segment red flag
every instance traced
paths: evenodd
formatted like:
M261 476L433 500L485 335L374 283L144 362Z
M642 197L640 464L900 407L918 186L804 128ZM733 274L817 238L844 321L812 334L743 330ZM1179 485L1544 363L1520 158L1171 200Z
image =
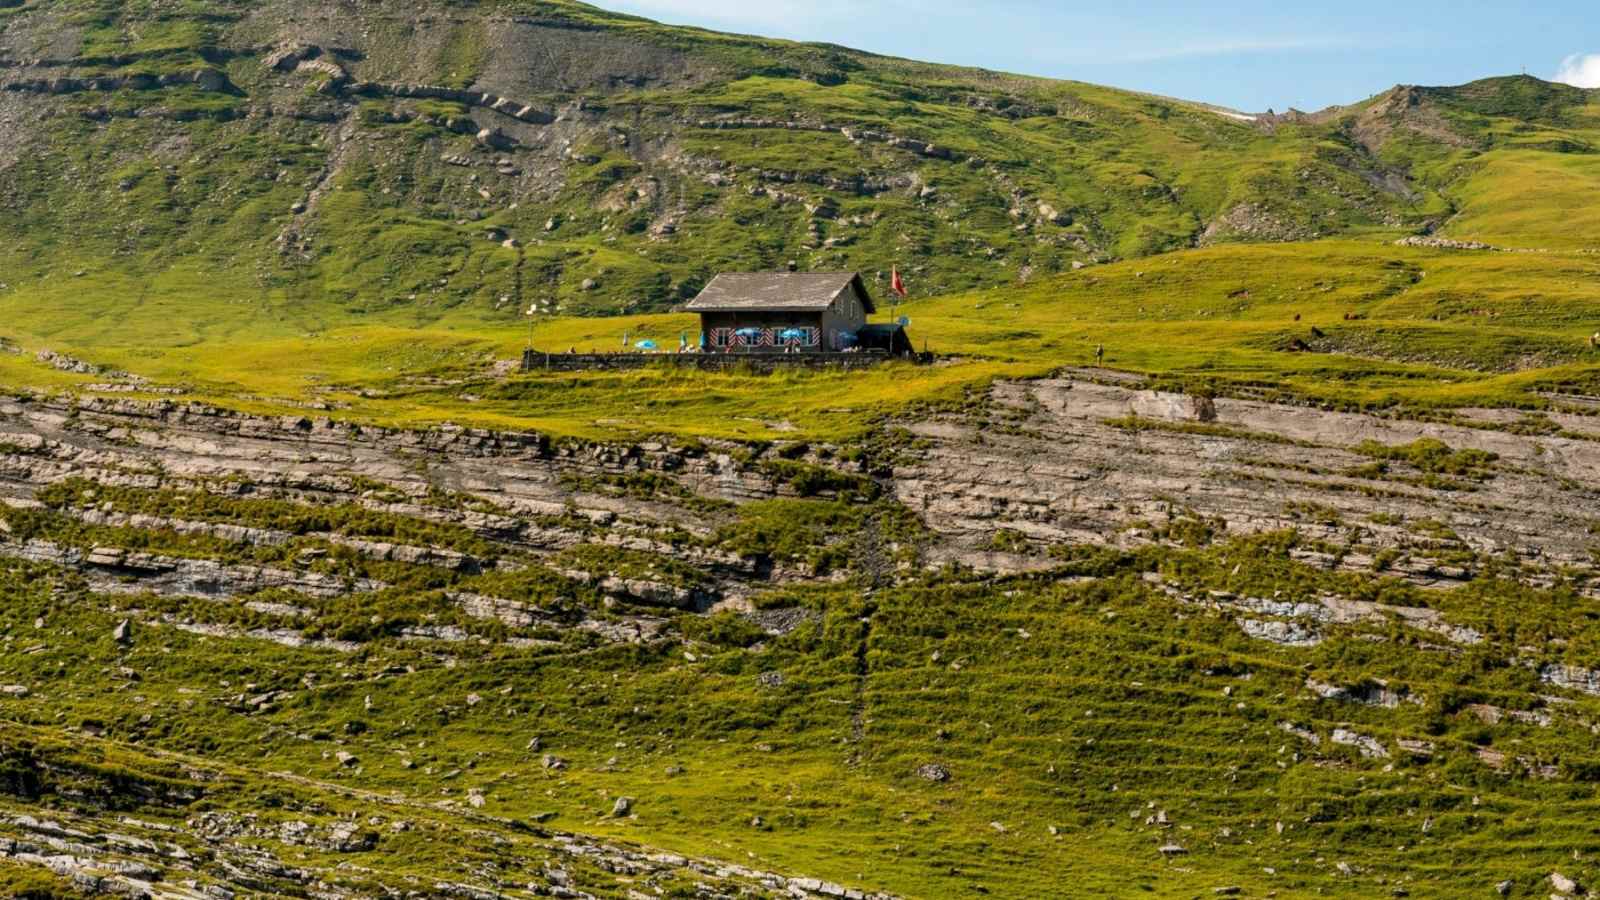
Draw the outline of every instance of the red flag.
M891 291L902 298L908 297L908 293L903 280L898 272L897 266L892 269Z

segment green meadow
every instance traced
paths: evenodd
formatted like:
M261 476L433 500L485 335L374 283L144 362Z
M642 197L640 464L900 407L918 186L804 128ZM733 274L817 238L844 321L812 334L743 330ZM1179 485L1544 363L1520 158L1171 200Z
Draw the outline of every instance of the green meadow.
M1600 329L1600 258L1578 251L1527 253L1419 249L1348 240L1285 245L1233 245L1097 266L1016 286L912 300L893 309L911 319L912 339L940 357L936 366L891 365L871 372L698 373L662 367L627 373L527 374L506 370L530 342L539 351L623 352L623 343L649 339L671 352L683 335L699 336L695 317L673 313L598 318L545 315L517 322L456 312L420 326L406 323L409 313L331 317L288 301L257 304L201 294L181 303L131 295L132 283L88 276L50 288L14 289L4 296L7 337L23 352L0 355L0 370L14 387L91 391L108 378L59 372L32 357L45 348L146 378L166 395L257 411L292 413L320 403L337 416L394 425L461 424L591 438L667 434L704 437L845 439L915 404L953 402L995 378L1025 378L1092 363L1095 346L1106 347L1106 366L1165 384L1222 392L1261 392L1363 409L1480 406L1544 407L1549 393L1589 391L1600 363L1587 338Z

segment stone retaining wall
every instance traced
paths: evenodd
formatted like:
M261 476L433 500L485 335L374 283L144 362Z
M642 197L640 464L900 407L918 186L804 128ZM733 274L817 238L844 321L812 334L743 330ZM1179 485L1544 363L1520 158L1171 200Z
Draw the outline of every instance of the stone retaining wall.
M661 353L577 354L524 351L523 371L615 371L641 369L656 366L718 371L746 367L765 373L787 368L823 369L827 368L852 369L869 368L894 359L890 354L880 351L852 353L806 353L792 354L770 353Z

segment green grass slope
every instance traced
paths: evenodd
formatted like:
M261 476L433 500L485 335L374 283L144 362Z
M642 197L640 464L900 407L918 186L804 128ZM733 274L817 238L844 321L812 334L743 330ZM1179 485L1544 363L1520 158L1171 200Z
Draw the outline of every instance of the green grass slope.
M138 284L90 275L56 284L39 307L19 308L0 332L16 350L0 353L0 374L13 388L191 399L256 411L301 414L310 406L335 416L392 425L466 424L592 438L672 434L698 437L847 439L921 403L953 403L994 378L1032 377L1091 362L1097 344L1107 349L1107 365L1188 389L1282 396L1342 407L1427 415L1461 406L1551 407L1600 390L1600 358L1586 339L1600 329L1600 267L1590 253L1466 251L1394 246L1386 241L1326 240L1314 243L1219 246L1094 267L1017 286L912 300L897 311L910 317L912 337L946 358L937 366L893 365L867 372L701 373L660 368L631 372L509 374L494 364L515 359L528 342L549 351L619 349L624 335L670 347L699 327L693 315L651 314L603 318L558 316L505 324L459 312L431 324L365 324L355 319L301 319L284 310L206 293L189 311L141 298ZM103 367L100 374L63 371L34 355L47 347ZM78 286L125 285L106 292Z
M1457 592L1421 591L1382 577L1330 573L1291 562L1292 533L1187 550L1070 553L1046 576L999 579L947 570L874 587L851 549L866 518L820 500L740 513L746 527L778 528L801 554L824 550L844 581L765 596L757 605L791 610L799 626L776 636L736 616L676 616L666 639L640 646L598 644L571 632L518 649L504 643L526 631L449 615L446 589L508 592L555 612L595 601L552 574L468 579L437 569L378 564L394 589L330 601L272 592L231 602L93 593L71 572L0 562L0 628L27 646L0 661L4 681L29 688L8 701L0 747L10 773L39 769L20 812L97 816L109 800L139 821L183 823L200 815L252 813L268 821L385 812L356 793L412 802L426 821L471 807L500 821L529 822L917 897L1053 895L1066 882L1080 895L1194 897L1237 885L1249 896L1460 897L1510 879L1520 896L1534 896L1551 870L1593 879L1594 697L1581 694L1525 709L1547 687L1512 655L1583 659L1593 641L1529 650L1529 642L1578 632L1594 605L1565 589L1535 591L1489 576ZM1465 651L1401 623L1334 627L1319 647L1282 648L1251 640L1225 615L1176 600L1154 583L1203 594L1346 596L1428 607L1485 636ZM373 848L314 863L372 877L459 880L518 865L501 842L443 855L412 833L384 831ZM134 539L151 551L236 560L243 547L160 532L77 532L64 520L8 512L14 533L103 547ZM199 779L200 799L175 810L147 792L108 792L85 777L84 767L125 786L150 777ZM392 525L359 510L328 506L313 514L347 534L383 534ZM291 635L359 641L359 652L277 646L239 632L272 628ZM423 623L464 626L473 638L440 649L404 639L404 629ZM1372 759L1335 730L1427 749ZM161 508L192 517L239 502L165 496ZM117 508L148 508L136 492L81 484ZM288 528L290 520L260 508L243 521ZM129 642L111 639L116 623L141 617ZM1381 689L1401 699L1390 705L1354 700ZM617 796L634 798L632 816L608 814ZM268 611L288 603L306 610L291 618ZM336 553L327 565L360 565ZM1316 683L1347 690L1323 697Z
M534 301L577 313L659 310L692 295L717 270L784 265L881 272L898 264L923 294L1002 285L1066 270L1075 262L1137 257L1200 245L1410 232L1427 226L1517 246L1589 247L1593 229L1541 225L1578 207L1594 130L1591 94L1533 82L1422 91L1328 113L1243 120L1195 104L1098 87L888 59L832 46L802 45L672 27L563 2L435 3L418 19L412 5L372 4L339 15L298 2L156 5L35 0L0 16L0 236L1 304L42 307L62 290L107 311L136 300L182 312L215 296L259 308L305 332L353 321L418 324L458 314L503 323ZM395 85L486 92L555 121L523 120L460 97L400 96ZM275 51L297 48L311 68L267 67ZM207 310L177 316L179 328L205 328ZM474 139L482 128L504 132L493 147Z
M550 877L547 827L917 897L1054 895L1356 897L1548 896L1552 870L1595 884L1596 695L1540 679L1554 665L1593 667L1595 605L1577 572L1517 581L1522 563L1449 543L1464 586L1425 591L1386 571L1326 571L1294 560L1336 550L1291 531L1227 540L1169 508L1164 544L1124 550L1049 546L1047 572L1007 576L916 565L925 525L864 478L795 461L817 442L830 459L891 461L910 435L885 426L937 410L981 409L987 384L1088 364L1102 344L1110 367L1150 385L1446 421L1462 406L1591 413L1600 389L1600 256L1593 194L1600 95L1522 78L1393 91L1347 108L1244 120L1178 100L656 24L558 0L398 3L30 1L0 9L0 383L8 393L127 397L397 426L470 425L579 439L730 438L753 442L725 452L778 479L857 495L736 503L699 496L663 473L594 471L563 486L663 521L610 528L572 508L528 520L568 533L547 546L507 545L456 523L499 512L476 498L354 480L348 497L307 499L315 478L253 491L245 478L173 488L176 473L139 467L41 489L87 459L0 441L7 488L28 501L0 507L0 686L13 685L0 716L0 828L9 838L25 816L178 837L205 863L218 848L184 832L199 817L259 816L261 845L359 895L480 879L519 897ZM780 266L905 272L917 297L897 310L941 361L856 372L510 372L521 348L608 350L647 336L668 347L696 321L669 310L718 270ZM322 575L346 586L336 597L266 590L224 601L89 582L73 569L19 560L35 543ZM1428 610L1483 639L1449 646L1408 618L1329 625L1316 647L1254 641L1210 592L1236 597L1343 598ZM740 599L786 628L602 596L597 577L645 578L689 591L717 575L683 560L730 558L800 577ZM1475 452L1424 443L1359 450L1377 470L1417 463L1420 484L1471 493ZM382 821L374 846L335 855L277 839L295 819L323 828L352 816ZM591 863L571 876L596 897L707 895L698 880L646 883ZM380 557L351 542L406 542L506 564L492 573ZM6 861L0 894L68 898L82 885ZM1541 416L1480 414L1506 431L1588 440ZM405 85L493 94L549 115L523 120L463 95L418 96ZM660 638L629 644L577 626L657 618ZM469 616L460 594L525 603L528 622ZM1165 423L1223 443L1251 439L1218 426ZM295 47L311 66L269 68L269 56ZM1414 519L1418 540L1446 540L1448 525ZM247 541L227 525L272 530L281 540ZM110 447L150 439L94 426ZM988 549L1003 553L1027 536L999 530Z

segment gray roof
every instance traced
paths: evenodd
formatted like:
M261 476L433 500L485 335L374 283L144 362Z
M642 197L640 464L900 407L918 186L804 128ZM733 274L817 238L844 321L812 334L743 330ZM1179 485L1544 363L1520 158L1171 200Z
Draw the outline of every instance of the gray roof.
M866 312L875 312L875 307L858 273L808 273L779 272L775 273L724 273L717 276L684 309L691 312L748 311L794 312L801 311L820 311L827 308L842 294L854 287L858 292Z

